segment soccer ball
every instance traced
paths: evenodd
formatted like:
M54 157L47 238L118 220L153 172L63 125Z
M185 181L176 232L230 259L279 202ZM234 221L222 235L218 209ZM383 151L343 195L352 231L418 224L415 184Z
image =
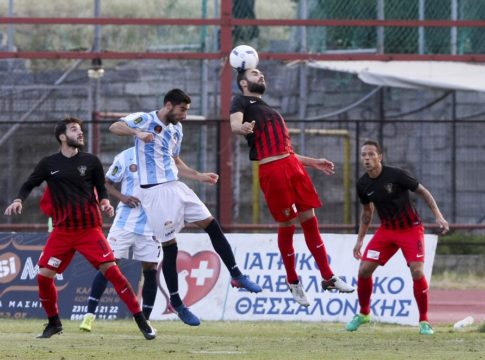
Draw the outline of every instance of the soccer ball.
M254 69L258 66L259 59L257 51L253 47L246 45L239 45L232 50L230 54L229 60L231 67L232 67L239 72L242 72L248 69Z

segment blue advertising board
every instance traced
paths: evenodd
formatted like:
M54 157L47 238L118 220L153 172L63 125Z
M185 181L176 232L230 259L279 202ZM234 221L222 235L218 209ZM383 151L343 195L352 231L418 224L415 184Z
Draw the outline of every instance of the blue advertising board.
M37 277L38 269L37 262L48 237L49 233L0 233L0 317L7 318L46 318L45 314L38 297ZM63 274L58 274L55 281L58 292L58 299L59 313L62 319L80 320L87 310L87 302L90 291L91 283L97 271L79 254L76 254L71 263ZM113 287L109 285L100 301L97 311L97 318L108 319L125 318L131 316L126 306L119 298ZM128 279L137 293L141 276L141 268L140 263L131 260L120 263L121 270Z

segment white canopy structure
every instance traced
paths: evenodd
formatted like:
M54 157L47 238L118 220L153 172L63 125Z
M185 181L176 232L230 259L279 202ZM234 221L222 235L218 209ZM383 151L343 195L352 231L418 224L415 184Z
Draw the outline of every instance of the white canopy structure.
M410 89L427 89L432 88L436 89L455 90L476 91L485 92L485 66L464 63L452 62L422 61L392 61L388 62L376 61L316 61L308 63L308 66L334 71L344 72L356 74L360 80L368 84L380 86L394 87Z

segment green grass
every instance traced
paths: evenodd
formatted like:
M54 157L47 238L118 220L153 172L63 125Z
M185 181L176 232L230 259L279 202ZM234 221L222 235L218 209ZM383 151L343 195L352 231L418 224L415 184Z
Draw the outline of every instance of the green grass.
M343 324L326 323L276 322L203 322L199 328L188 327L177 321L171 322L151 322L158 330L158 337L152 341L145 341L132 320L96 321L94 332L84 333L78 330L79 321L64 321L64 334L47 339L34 339L35 335L43 329L43 320L12 320L2 319L0 330L0 353L2 359L56 359L60 360L81 359L139 359L242 359L246 360L259 359L283 360L288 359L411 359L415 358L438 359L485 359L483 348L485 334L478 331L478 325L461 332L451 332L451 325L435 327L435 336L420 336L417 332L417 327L376 324L365 325L355 333L346 332L343 328Z

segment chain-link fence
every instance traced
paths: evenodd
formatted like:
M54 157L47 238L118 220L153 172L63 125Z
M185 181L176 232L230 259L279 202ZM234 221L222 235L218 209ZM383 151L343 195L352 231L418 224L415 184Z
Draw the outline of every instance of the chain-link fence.
M338 27L323 29L311 29L309 36L309 46L311 51L322 52L329 50L349 50L376 51L380 50L385 53L457 54L478 53L484 53L485 43L482 39L485 34L485 28L447 28L427 27L417 28L396 26L381 29L370 27ZM485 3L471 0L350 0L346 1L332 0L309 0L310 6L309 17L316 19L355 19L402 20L479 20L485 18Z
M337 173L333 176L325 176L320 172L309 170L317 190L325 204L317 213L320 223L333 225L354 224L358 221L360 206L355 193L355 182L363 173L359 157L361 143L367 138L376 139L383 133L384 162L390 165L404 167L417 177L419 181L433 193L442 211L451 223L466 224L483 224L485 211L485 194L482 180L485 176L485 165L482 158L483 142L481 135L485 130L485 123L473 121L414 121L388 120L384 122L374 121L292 121L288 122L295 151L299 152L304 142L305 155L328 158L336 164ZM20 124L17 131L2 147L0 185L4 194L0 202L0 207L5 208L15 195L19 187L42 157L57 150L57 144L52 133L53 122L40 122ZM273 223L258 187L254 190L253 184L257 179L248 156L247 144L235 137L233 170L234 224L256 223L269 224ZM217 172L219 150L218 145L218 121L187 121L184 125L184 140L181 155L185 162L194 168ZM132 145L132 138L113 136L107 129L111 122L86 123L86 137L99 126L101 147L100 158L106 170L118 152ZM45 219L37 208L43 188L37 188L25 203L25 210L21 217L2 219L14 223L43 223ZM204 201L214 215L218 215L218 201L217 188L189 181L188 183ZM420 198L416 203L424 222L433 223L435 219ZM0 131L5 134L16 122L0 122ZM201 147L200 143L206 143L205 149Z
M485 50L485 27L475 27L337 26L233 26L233 45L245 43L255 46L260 52L302 52L325 53L329 52L419 54L483 54ZM485 18L485 2L473 0L281 0L276 3L265 0L233 0L232 16L236 19L280 19L363 20L480 20ZM100 35L100 51L144 52L182 52L186 51L217 52L220 46L219 27L211 25L202 26L190 25L150 26L142 24L136 25L102 25ZM12 25L0 24L0 47L7 45L8 34L12 34L14 48L31 51L77 51L91 49L95 36L95 25L20 24ZM220 17L221 0L173 0L169 1L145 0L143 6L134 6L131 1L116 1L100 0L99 17L163 18L189 18L212 19ZM70 1L52 0L50 8L24 0L14 0L12 15L18 17L95 17L94 1L86 5L85 0ZM7 1L0 3L0 13L8 14Z
M360 146L365 139L378 140L383 133L382 143L384 154L384 164L405 168L433 193L440 208L451 223L466 224L484 224L485 194L481 180L485 174L485 167L480 155L483 150L483 141L479 133L485 130L485 123L475 121L415 121L387 120L382 122L378 121L320 121L310 122L292 121L288 122L292 135L292 142L296 152L300 151L303 142L306 156L330 158L336 165L337 173L333 176L325 176L320 172L309 170L317 190L326 204L316 211L321 224L356 224L360 215L360 205L355 193L356 180L365 172L360 163ZM240 144L242 176L241 194L251 194L251 166L247 157L246 144ZM255 206L242 195L237 201L240 206L240 221L250 222ZM426 223L434 223L433 215L420 198L416 203L419 212ZM272 223L261 195L259 199L261 212L258 216L262 223Z
M3 195L0 201L0 208L4 209L15 197L19 188L33 170L35 166L42 158L58 151L58 145L53 132L55 121L30 121L26 123L19 123L15 121L0 121L0 133L5 135L12 127L16 127L16 131L0 146L2 153L0 164L3 170L0 175L0 186ZM184 140L180 157L190 166L202 171L217 172L218 140L218 124L214 122L184 121ZM94 139L93 133L99 133L100 150L99 157L106 171L112 163L115 156L123 150L134 145L133 139L129 137L119 137L110 133L107 127L118 118L111 118L110 120L96 121L86 121L83 126L85 139ZM46 219L39 209L39 202L46 184L44 182L41 187L35 188L24 204L24 210L21 216L9 217L2 216L2 223L22 223L27 224L46 223ZM217 186L211 186L188 180L184 180L199 196L213 214L217 216ZM90 147L89 140L87 140L86 148ZM205 141L204 149L199 145ZM105 222L109 223L113 220L107 218ZM205 138L200 138L203 133Z

